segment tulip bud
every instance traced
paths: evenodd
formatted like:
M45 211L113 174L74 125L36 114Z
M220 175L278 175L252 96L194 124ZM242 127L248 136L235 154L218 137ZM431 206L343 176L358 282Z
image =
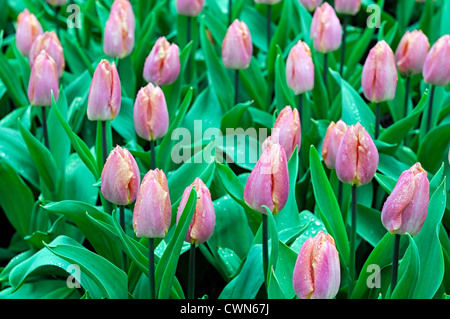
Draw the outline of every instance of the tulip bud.
M414 30L411 32L407 31L403 36L395 52L395 60L396 60L398 69L402 74L407 75L419 74L422 73L423 67L430 45L427 36L420 30Z
M133 227L137 237L158 238L164 238L168 231L171 221L171 204L166 176L162 170L157 169L153 170L150 170L145 176L140 186L133 212Z
M139 187L140 179L140 172L135 159L127 149L116 146L109 155L105 163L101 176L101 191L106 200L118 205L128 205L136 199Z
M339 290L341 277L340 276L340 267L339 254L336 248L334 238L328 234L325 234L322 230L317 235L306 240L301 247L295 265L293 275L293 288L298 298L303 299L331 299L335 297Z
M247 180L244 190L244 201L253 209L266 215L267 213L263 205L267 206L274 216L282 210L286 203L289 192L289 175L287 165L286 153L282 145L273 143L268 145L264 150L260 158L256 164Z
M426 171L422 169L420 163L416 163L410 168L401 174L392 192L386 200L382 208L381 219L384 226L391 234L396 234L403 235L408 233L412 236L417 235L420 231L425 221L427 215L429 200L429 183Z
M165 37L160 37L156 42L147 58L146 59L143 72L143 76L145 80L159 86L171 84L176 80L180 72L180 68L179 47L175 44L170 44Z
M123 59L125 57L131 54L135 43L135 29L136 25L135 18L131 4L128 0L115 0L111 8L110 14L105 26L103 44L103 52L110 57Z
M169 118L168 111L164 94L160 87L156 86L156 88L151 82L148 85L140 89L137 95L134 106L133 116L135 129L138 135L145 140L152 141L162 137L167 133L169 122Z
M111 65L108 60L102 59L97 66L92 79L89 91L87 114L88 119L92 121L112 121L119 114L121 105L121 86L118 72L114 62Z
M326 165L330 169L335 169L336 165L336 158L338 149L343 138L348 128L347 124L341 120L336 123L332 121L329 125L327 129L326 134L322 146L322 157Z
M247 69L251 61L253 51L253 47L251 35L249 30L245 22L236 19L229 27L222 44L222 56L223 62L226 68L231 69Z
M424 65L423 70L423 74L425 82L433 85L446 86L450 83L450 59L449 61L450 53L450 34L445 34L435 42L431 49L428 53Z
M28 96L31 106L51 106L52 104L51 92L53 91L55 101L57 101L59 96L59 78L56 64L52 57L44 51L40 51L42 52L36 57L30 76L28 87Z
M182 196L177 212L177 224L179 220L188 200L188 199L193 186L197 194L197 200L194 214L185 238L185 241L193 244L200 244L206 242L211 236L214 230L215 224L215 212L211 197L210 191L201 179L197 177L191 185L186 188Z
M31 47L34 41L37 37L43 33L42 27L35 15L29 12L27 8L19 14L17 19L16 40L16 45L18 49L24 56L28 57L30 52Z
M274 125L271 138L272 142L276 142L283 146L287 157L291 156L296 146L297 146L297 151L298 153L301 145L301 132L300 119L299 114L297 109L292 109L291 106L286 106L280 113L277 118Z
M301 94L305 92L313 90L314 86L314 65L312 59L311 52L309 46L303 41L299 40L291 49L288 56L286 66L286 77L287 83L290 89L297 95Z
M337 16L333 8L326 2L319 7L315 11L312 19L310 31L310 36L313 41L314 49L319 52L326 53L337 50L340 47L342 39L342 29L339 18Z
M394 99L395 95L398 78L394 54L388 44L383 40L377 43L370 51L363 67L361 82L364 95L369 101L377 103Z
M47 3L54 6L61 6L65 5L68 1L69 0L46 0Z
M299 0L299 1L308 11L312 12L324 1L322 0Z
M378 167L379 155L376 147L372 139L365 129L358 123L349 127L344 135L337 151L335 164L337 176L342 182L357 186L364 185L370 182L374 176Z
M29 56L29 64L32 69L36 56L44 49L53 59L56 63L59 77L61 76L64 70L65 66L65 60L62 46L55 32L51 31L52 32L46 32L42 34L37 36L30 49Z
M262 4L273 5L278 3L282 0L253 0L256 2L254 3L260 3Z
M357 14L359 12L361 5L361 0L335 0L334 6L336 11L337 12L342 14L353 15Z
M200 13L203 9L204 5L204 0L177 0L176 5L177 13L180 15L191 17L195 17L200 14Z

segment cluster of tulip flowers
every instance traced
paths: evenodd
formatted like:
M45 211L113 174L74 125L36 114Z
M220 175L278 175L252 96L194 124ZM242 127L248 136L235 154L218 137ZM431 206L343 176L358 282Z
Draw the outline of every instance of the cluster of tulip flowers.
M117 65L120 60L130 55L134 47L135 20L132 7L128 0L115 0L106 23L103 41L103 52L116 61L111 62L106 59L100 60L93 75L88 98L87 119L101 122L103 137L102 150L103 168L101 176L101 192L107 208L112 209L111 203L121 209L121 225L125 228L123 207L135 202L132 222L136 236L149 238L149 270L151 297L155 297L153 239L166 237L171 221L171 204L167 179L164 171L156 167L155 141L168 133L169 117L165 97L161 87L173 83L180 75L179 47L162 36L156 42L144 63L143 78L149 83L138 91L134 104L133 119L137 135L150 143L151 168L142 179L138 166L133 156L126 148L119 146L108 152L106 140L105 123L114 120L120 112L122 91ZM285 107L278 115L270 135L263 143L263 151L246 182L243 195L248 206L263 215L263 256L264 274L268 272L267 215L275 215L283 209L288 199L289 189L288 160L294 152L299 152L301 147L302 94L314 89L314 66L310 49L306 42L300 40L290 50L286 63L286 81L289 87L299 98L299 108ZM370 51L364 64L361 81L364 96L376 105L375 139L378 139L380 124L380 103L394 99L398 80L397 69L406 79L415 74L423 74L424 81L431 86L428 124L430 120L435 86L447 86L450 81L450 35L444 35L431 47L425 34L420 29L405 33L394 53L386 41L379 41ZM356 279L355 266L356 220L356 188L371 182L377 170L379 155L373 139L360 122L349 126L341 120L329 124L322 146L322 158L328 169L335 170L340 183L352 185L352 217L350 243L350 289ZM29 60L31 71L28 89L30 105L42 107L45 120L45 108L57 101L59 94L59 80L65 68L63 49L56 32L44 32L37 18L26 9L19 15L16 34L17 49ZM429 183L426 172L419 162L401 174L395 187L384 203L381 215L382 223L389 232L396 235L394 251L391 289L395 288L397 277L399 236L407 234L413 236L419 233L427 216L429 197ZM293 273L293 287L298 298L334 298L338 292L341 280L339 255L333 237L320 231L302 245ZM324 80L327 75L327 53L337 50L345 43L346 24L342 27L336 12L343 15L355 15L360 9L361 1L344 0L334 1L334 9L328 2L299 0L305 8L314 13L310 30L315 51L324 54ZM195 245L206 242L214 232L215 214L210 192L204 182L198 176L183 193L177 212L177 223L184 210L192 189L196 191L197 202L185 241L191 244L191 254L195 254ZM244 21L230 20L230 24L222 45L222 61L227 69L239 71L249 67L253 51L251 34ZM177 0L178 14L190 17L196 17L203 9L204 1ZM254 0L269 7L282 0ZM67 1L46 0L53 6L63 6ZM44 122L44 140L48 148L48 136ZM341 61L341 74L345 64ZM190 286L190 298L194 294Z

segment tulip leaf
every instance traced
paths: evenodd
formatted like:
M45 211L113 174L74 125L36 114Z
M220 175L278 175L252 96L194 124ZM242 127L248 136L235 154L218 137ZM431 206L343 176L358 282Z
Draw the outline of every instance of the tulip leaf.
M441 164L442 161L447 160L446 158L448 154L447 149L448 151L448 140L450 140L450 123L444 123L440 125L433 128L428 132L423 141L420 145L418 150L417 155L418 160L424 168L428 171L432 173L436 172Z
M318 154L314 146L312 144L310 151L311 178L316 202L322 213L323 218L325 218L324 222L327 227L328 232L332 235L335 240L337 248L340 254L342 262L347 265L349 261L349 241L346 232L345 226L337 200L329 181L326 175Z
M294 97L294 93L292 91L288 86L286 80L286 67L281 55L280 48L277 46L279 52L276 57L275 68L275 89L276 109L280 111L287 105L295 106L296 105Z

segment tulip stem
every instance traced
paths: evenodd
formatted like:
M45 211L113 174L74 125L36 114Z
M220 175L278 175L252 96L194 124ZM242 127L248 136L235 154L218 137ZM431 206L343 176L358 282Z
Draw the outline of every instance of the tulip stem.
M60 9L60 7L58 6L54 6L54 11L55 23L55 27L56 33L58 37L59 38L60 38L59 25L58 20L58 16Z
M239 87L239 70L235 70L235 76L234 80L235 90L235 105L238 104Z
M187 37L186 44L190 42L191 40L191 17L188 16L187 19Z
M342 210L342 205L343 189L343 182L339 180L338 183L338 204L341 210Z
M299 94L299 100L298 109L300 121L300 127L302 127L303 121L302 123L303 119L303 95L301 94Z
M44 143L48 150L49 148L49 139L47 126L46 115L46 109L45 107L41 107L42 109L42 125L43 127Z
M326 91L327 89L327 80L328 64L328 54L326 53L324 54L323 71L323 81L325 88Z
M342 41L341 56L340 73L341 77L343 76L343 72L345 61L345 53L346 43L347 29L348 19L348 15L345 14L343 18L343 34Z
M376 103L375 107L376 109L376 115L375 132L375 139L377 139L379 135L380 125L380 111L381 113L380 107L381 109L380 103Z
M154 253L154 238L149 238L148 246L149 250L149 272L150 292L150 299L155 299L156 297L155 282L155 274Z
M123 205L119 205L120 209L120 223L121 227L123 230L126 235L125 222L125 206ZM123 267L124 271L127 267L127 260L126 255L124 251L122 251L122 255Z
M231 0L229 0L228 16L228 25L231 25L232 21L232 7L233 1Z
M189 273L188 292L188 299L194 299L194 295L195 275L195 245L193 242L190 247L189 264Z
M150 145L151 161L151 165L150 169L152 170L156 169L156 141L152 140L151 142L150 140Z
M400 239L400 235L396 234L395 235L394 239L393 256L392 264L391 281L391 296L397 284L398 272L399 253Z
M263 266L264 278L264 282L266 286L266 289L268 289L267 281L268 265L268 218L267 214L262 214L262 239L263 259Z
M108 153L107 152L107 147L106 128L106 121L101 121L101 129L102 147L102 156L103 164L105 164L107 157Z
M407 76L405 86L405 92L404 109L405 113L404 116L406 117L408 114L408 102L409 96L410 82L410 78L411 77Z
M355 261L356 249L356 226L357 204L357 186L352 184L352 211L351 222L350 245L350 260L349 264L350 282L348 293L349 297L353 290L354 283L356 279Z
M431 85L431 89L430 93L429 102L428 115L427 120L426 131L427 133L430 129L431 125L432 112L434 95L435 90L435 86L433 85Z

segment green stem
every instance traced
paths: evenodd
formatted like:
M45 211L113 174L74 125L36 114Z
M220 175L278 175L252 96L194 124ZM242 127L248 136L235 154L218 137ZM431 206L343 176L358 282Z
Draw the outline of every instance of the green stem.
M191 244L190 248L189 263L189 270L188 295L188 299L194 299L195 281L195 244Z
M350 296L353 290L354 283L356 279L356 270L355 263L356 257L355 259L356 253L356 227L357 205L357 186L352 184L352 211L351 222L350 245L350 255L349 270L350 276L349 295Z
M301 94L299 94L299 98L298 111L300 119L300 125L302 128L303 120L303 95Z
M409 95L410 83L410 79L409 75L406 79L405 88L405 92L404 109L404 116L406 117L408 114L408 105Z
M327 89L327 80L328 64L328 54L326 53L324 54L323 71L323 81L325 88L326 91Z
M125 226L125 206L123 205L119 205L120 209L120 223L122 230L123 228L124 233L126 233ZM124 271L127 267L127 259L126 255L124 251L122 251L122 255L123 267Z
M262 214L262 239L263 259L263 263L264 281L266 286L266 290L268 288L266 280L267 280L268 268L268 218L267 214Z
M239 70L235 70L234 87L235 85L235 105L238 104L239 87Z
M381 112L380 107L381 109L380 103L376 103L376 107L375 105L376 111L376 115L375 132L375 139L377 139L379 135L380 127L380 122L381 118L380 114Z
M106 121L101 121L101 130L102 148L102 156L103 164L105 164L108 156L107 146L106 127Z
M348 19L348 15L344 15L343 20L343 27L342 25L343 31L342 43L341 54L340 68L340 72L341 78L343 75L343 70L345 62L345 55L346 41L347 29Z
M338 204L342 212L342 206L343 190L343 182L339 180L338 183Z
M395 234L394 240L393 255L392 263L391 284L391 296L397 284L398 272L399 256L400 236L401 235Z
M150 141L150 145L151 161L151 165L150 169L152 170L156 169L156 141L152 140L154 141Z
M155 282L155 272L154 253L154 238L149 238L149 244L148 242L149 250L149 272L150 292L150 299L155 299L156 297Z
M41 107L42 111L42 125L43 127L44 143L48 150L49 148L49 140L47 124L46 113L46 107Z
M186 44L190 42L191 40L191 17L188 16L187 19L187 35Z
M59 6L55 6L54 9L55 26L55 30L58 37L60 40L60 33L59 29L58 16L60 9L60 7Z
M230 26L232 23L232 7L233 1L231 0L229 0L228 16L228 25Z
M430 130L431 126L432 110L433 106L434 94L435 90L435 86L433 85L431 85L431 89L429 101L428 115L427 119L426 132L427 132Z

